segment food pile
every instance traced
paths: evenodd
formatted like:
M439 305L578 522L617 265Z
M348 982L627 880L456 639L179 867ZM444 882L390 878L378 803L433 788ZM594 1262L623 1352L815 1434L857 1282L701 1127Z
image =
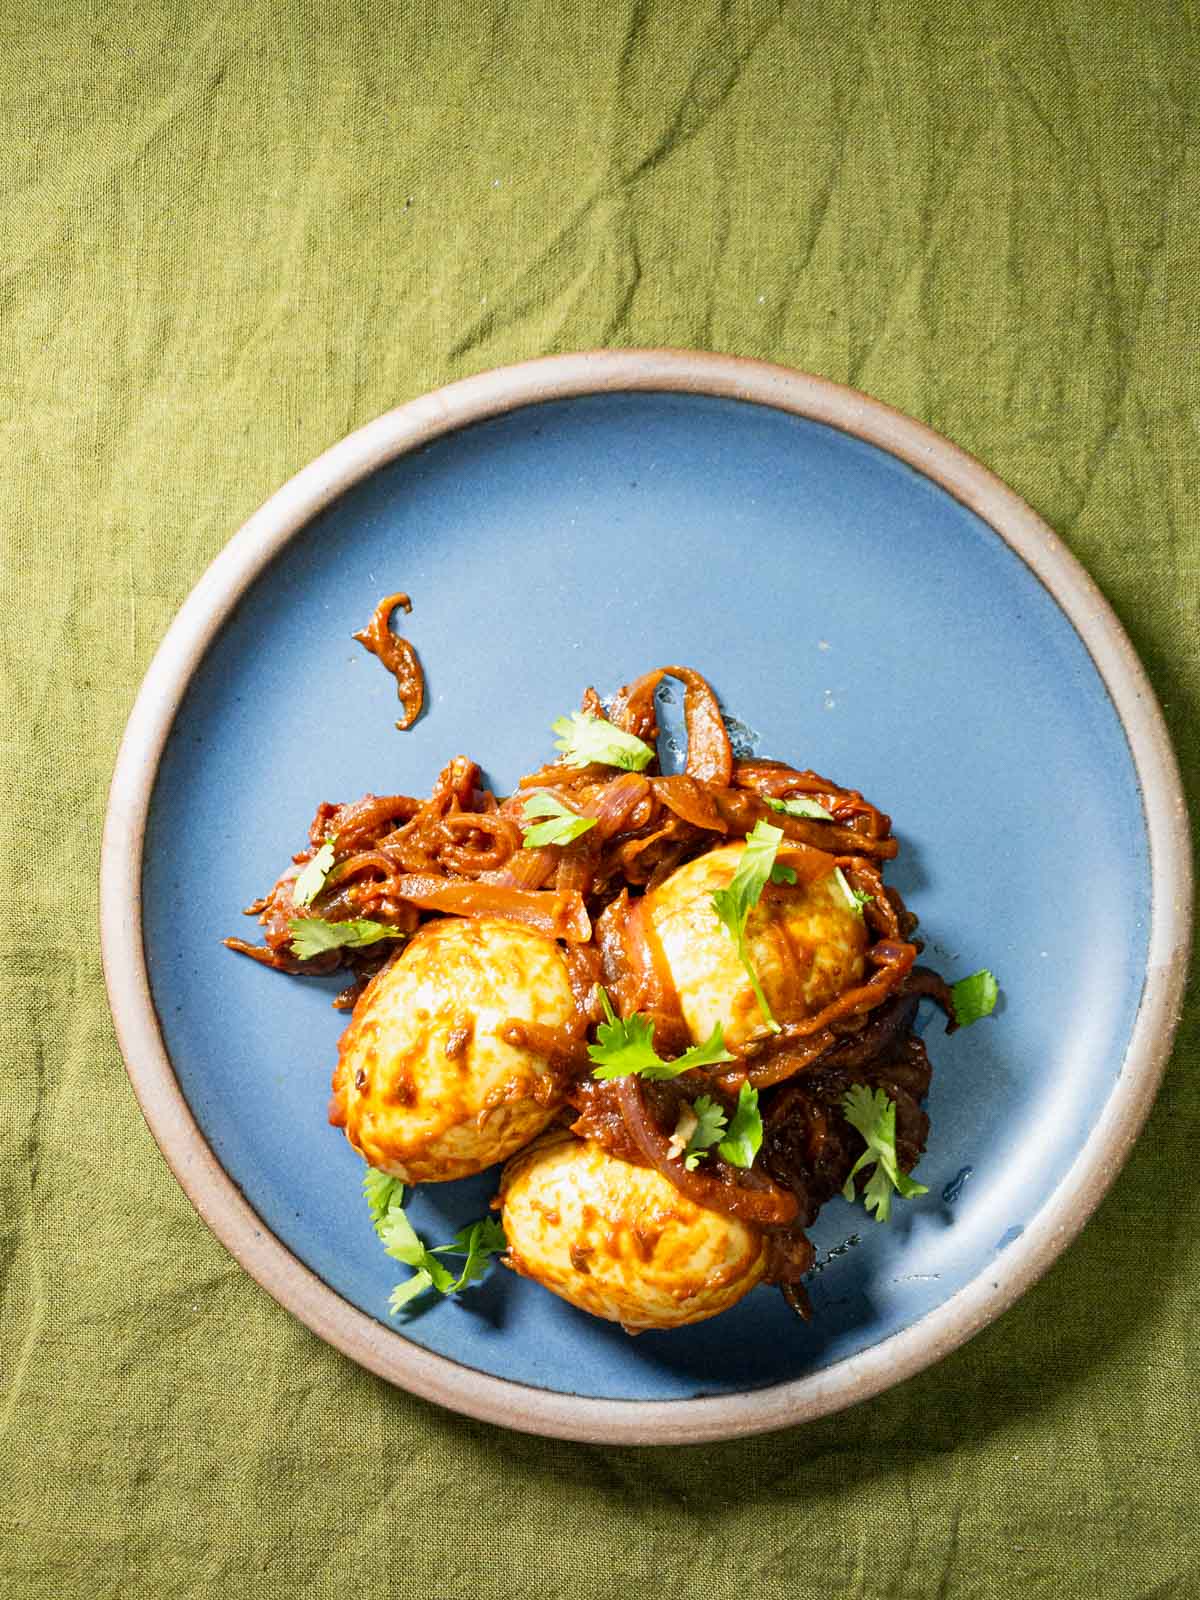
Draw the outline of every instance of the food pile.
M484 1273L492 1255L584 1310L637 1330L690 1324L729 1308L759 1282L777 1283L798 1313L809 1314L803 1281L814 1255L805 1231L831 1196L857 1194L884 1221L893 1199L926 1192L909 1174L925 1146L930 1062L913 1025L920 998L935 1000L955 1027L991 1011L996 982L981 972L952 989L920 963L915 919L882 875L898 848L888 817L855 790L778 761L736 758L716 696L699 672L675 665L647 672L605 703L589 688L579 711L556 722L558 759L528 775L507 798L483 788L477 764L460 756L446 767L426 800L393 794L318 806L306 844L254 912L266 943L225 942L266 965L296 975L346 970L351 981L335 1003L354 1011L340 1044L329 1116L367 1161L366 1195L385 1247L413 1271L392 1297L393 1311L426 1292L453 1293ZM452 1181L500 1164L498 1212L432 1251L415 1235L404 1209L404 1185ZM683 683L687 749L683 772L663 775L657 753L659 700L668 677Z

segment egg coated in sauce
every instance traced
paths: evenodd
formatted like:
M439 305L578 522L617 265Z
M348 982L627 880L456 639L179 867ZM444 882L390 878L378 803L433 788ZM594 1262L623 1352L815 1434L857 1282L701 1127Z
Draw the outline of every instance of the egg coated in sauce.
M368 985L340 1042L331 1119L343 1123L348 1139L370 1165L412 1184L469 1177L508 1157L543 1131L561 1105L563 1086L546 1061L529 1049L508 1043L499 1031L510 1018L554 1028L570 1024L574 1004L565 962L554 941L510 921L452 916L428 922Z
M702 1042L720 1021L727 1043L738 1045L769 1032L733 939L714 911L712 893L729 885L745 848L741 843L718 847L681 866L643 899L642 924L661 949L662 964L677 990L682 1016L695 1043ZM745 932L746 949L777 1022L806 1019L834 1000L847 987L862 980L868 936L863 917L831 871L813 881L766 891L749 915ZM784 846L776 859L786 865L788 853Z
M697 1206L654 1169L632 1165L606 1153L600 1145L556 1128L509 1160L502 1177L500 1196L510 1266L586 1312L622 1324L629 1332L677 1327L707 1319L730 1308L755 1286L765 1271L766 1250L762 1232L735 1219Z

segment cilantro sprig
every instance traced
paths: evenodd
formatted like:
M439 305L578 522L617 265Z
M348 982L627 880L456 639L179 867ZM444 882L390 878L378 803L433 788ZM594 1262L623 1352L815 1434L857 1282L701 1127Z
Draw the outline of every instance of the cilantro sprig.
M329 873L334 865L335 839L328 836L317 852L306 864L295 880L293 887L293 901L298 906L308 906L324 886Z
M999 993L997 981L989 970L983 969L956 982L952 987L954 1017L958 1027L965 1027L991 1014L995 1006Z
M418 1296L432 1289L443 1295L453 1294L485 1275L493 1256L507 1247L502 1225L490 1216L460 1229L451 1243L430 1249L426 1247L414 1230L404 1210L404 1186L401 1181L368 1166L363 1179L363 1188L376 1230L388 1255L413 1269L413 1275L395 1287L388 1306L393 1315ZM456 1278L438 1258L441 1254L466 1257L461 1271Z
M606 1019L597 1026L597 1041L588 1047L594 1078L604 1081L635 1074L652 1081L668 1081L694 1068L727 1063L735 1058L725 1049L722 1025L718 1022L709 1038L701 1045L693 1046L673 1061L665 1061L654 1049L654 1023L652 1019L636 1012L624 1019L616 1016L605 988L598 985L597 989Z
M797 876L792 868L775 864L776 853L784 835L781 829L759 820L746 839L746 845L732 879L726 888L715 891L712 896L713 909L733 940L741 963L748 974L762 1017L772 1032L779 1032L780 1028L771 1011L747 950L745 932L750 913L757 904L768 881L795 884Z
M387 938L401 939L406 936L400 929L368 919L350 919L334 922L319 918L307 917L289 920L292 952L300 959L308 959L334 949L343 948L361 948Z
M865 1138L866 1147L849 1174L842 1192L845 1199L853 1202L856 1196L855 1178L860 1171L873 1164L875 1169L867 1183L863 1197L867 1211L874 1211L877 1221L886 1222L889 1218L893 1191L907 1200L928 1192L927 1186L918 1183L900 1169L896 1145L896 1105L882 1089L869 1090L865 1085L855 1085L847 1092L841 1104L846 1120Z
M524 824L524 848L533 848L550 845L564 846L594 827L599 818L581 816L568 808L554 796L544 791L527 798L522 809L528 825ZM536 822L539 817L548 820Z
M832 813L818 803L806 797L796 797L787 799L766 798L766 804L776 812L797 818L818 820L835 821Z
M641 771L653 760L655 753L651 746L606 720L587 713L577 711L555 721L551 727L556 734L555 748L562 752L563 763L579 769L592 764L607 765L631 771Z

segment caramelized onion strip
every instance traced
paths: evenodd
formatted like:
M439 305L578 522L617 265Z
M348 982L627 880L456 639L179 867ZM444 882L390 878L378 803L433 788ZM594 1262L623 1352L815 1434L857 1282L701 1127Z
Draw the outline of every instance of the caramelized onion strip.
M844 991L838 998L811 1017L802 1021L786 1024L772 1042L772 1052L763 1062L745 1064L746 1073L754 1088L763 1088L785 1080L810 1064L822 1051L812 1052L796 1047L801 1041L824 1034L833 1042L827 1031L831 1023L859 1015L875 1008L899 988L913 966L917 950L913 945L884 940L868 950L868 959L879 968L866 983Z
M395 869L391 860L378 849L363 849L339 862L326 877L326 888L340 886L373 871L387 878L393 877Z
M856 791L844 789L810 770L798 771L784 763L763 759L738 760L735 765L733 783L739 788L752 790L765 798L785 799L802 796L814 800L828 810L839 823L861 824L868 835L881 838L891 833L891 819Z
M685 688L684 710L687 741L686 774L696 780L714 785L729 785L732 776L733 758L728 734L715 693L702 675L690 668L674 665L664 668L665 672L682 682Z
M268 946L256 946L235 937L227 937L222 942L226 947L274 970L295 975L319 975L335 970L340 963L339 953L335 951L326 952L304 961Z
M481 873L478 880L482 883L523 890L540 890L553 879L557 869L559 850L551 845L532 849L521 848L513 853L503 867Z
M409 614L413 608L407 593L397 592L381 600L366 627L354 633L353 637L380 660L396 681L398 696L402 704L403 714L395 726L402 731L410 728L420 715L424 700L424 676L416 651L408 640L392 632L388 624L393 613L398 608Z
M630 684L623 686L613 698L608 713L608 719L616 726L651 745L657 740L658 730L654 695L666 669L656 668L642 675Z
M495 811L479 812L453 811L443 818L438 826L441 834L448 842L438 851L438 859L446 867L465 876L476 877L485 872L500 870L521 848L522 842L520 830L513 818ZM471 835L477 835L489 842L473 845Z
M344 855L380 842L381 835L398 821L407 824L424 809L423 803L404 795L377 796L369 794L355 802L332 808L325 821L325 833L336 836L339 853Z
M582 943L591 938L591 923L581 897L577 894L558 894L552 891L525 890L479 881L458 881L418 874L400 876L389 886L391 894L422 909L466 916L492 916L524 924L551 937Z
M596 828L590 831L597 842L608 841L630 823L637 807L652 794L650 781L640 773L627 772L615 777L590 796L579 809L581 815L596 818Z

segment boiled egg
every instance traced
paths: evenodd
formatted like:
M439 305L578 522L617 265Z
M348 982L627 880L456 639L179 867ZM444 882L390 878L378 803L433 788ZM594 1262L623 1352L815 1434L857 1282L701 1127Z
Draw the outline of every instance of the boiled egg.
M607 1153L600 1145L555 1128L509 1161L502 1176L500 1196L510 1266L586 1312L622 1324L628 1332L672 1328L704 1320L730 1308L761 1280L767 1257L760 1230L694 1204L654 1169L631 1165Z
M727 1043L739 1045L770 1032L732 937L713 910L713 892L728 887L744 851L741 843L721 846L681 866L643 900L641 913L648 935L656 941L678 995L683 1018L695 1043L707 1039L719 1021ZM846 987L862 979L868 936L863 916L838 874L833 873L764 895L749 915L745 932L746 951L777 1022L805 1020L835 999ZM779 851L778 862L787 864L787 847Z
M350 1142L372 1166L410 1183L446 1181L473 1175L505 1159L547 1127L562 1102L562 1085L545 1058L500 1036L510 1018L556 1029L572 1021L574 1005L565 962L554 941L517 924L497 919L446 917L427 923L364 990L340 1043L331 1119L343 1124Z

